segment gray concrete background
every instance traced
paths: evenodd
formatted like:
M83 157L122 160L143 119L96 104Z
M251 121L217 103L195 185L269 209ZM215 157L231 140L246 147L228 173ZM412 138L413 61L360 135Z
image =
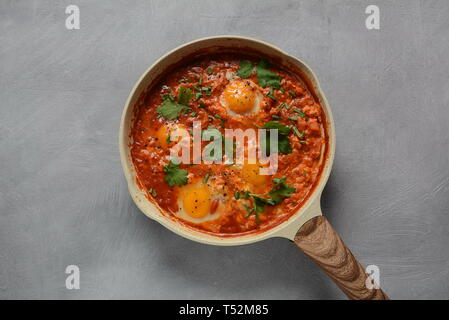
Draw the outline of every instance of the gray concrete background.
M333 109L337 133L337 151L333 172L322 200L323 211L361 262L380 266L382 286L392 298L449 299L449 110L449 1L80 1L0 1L0 8L0 298L63 298L196 298L339 299L344 297L336 287L288 241L278 238L242 247L215 247L198 244L179 237L141 214L129 196L119 161L117 139L120 115L129 91L142 72L163 53L187 41L206 36L225 34L245 35L273 43L307 62L316 72ZM365 7L376 3L381 9L381 31L370 31L365 28ZM81 11L81 30L71 31L65 29L65 6L78 4ZM81 272L81 290L65 289L65 267L71 264L79 265Z

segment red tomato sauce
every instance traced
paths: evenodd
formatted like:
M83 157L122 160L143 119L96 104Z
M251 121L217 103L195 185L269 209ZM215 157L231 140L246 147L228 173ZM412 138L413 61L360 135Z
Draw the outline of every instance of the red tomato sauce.
M309 90L305 77L273 65L268 70L281 77L279 90L259 85L259 74L255 70L247 79L239 79L238 72L241 61L249 61L255 66L262 58L231 53L199 56L184 63L168 73L148 91L143 104L135 109L135 118L132 129L131 157L136 170L138 183L147 193L149 199L157 203L166 215L196 230L226 236L239 235L250 232L259 232L273 227L286 220L300 208L318 182L323 167L327 140L325 116L321 105ZM213 126L223 133L225 128L257 129L272 121L282 124L291 129L287 137L292 152L278 155L278 171L272 176L261 176L252 173L252 167L221 164L180 164L179 169L187 172L187 185L168 186L164 169L169 161L170 148L178 142L165 140L165 133L175 126L191 129L193 121L200 121L203 129ZM267 195L275 185L274 179L283 177L287 187L294 188L294 192L275 205L265 205L262 213L249 212L255 207L255 198L238 198L246 191L259 195ZM188 104L189 109L171 121L157 112L167 94L178 98L180 87L188 89L194 94ZM207 194L207 199L197 198L210 210L207 215L198 220L185 218L186 208L192 207L181 198L189 194L188 185L198 186L195 192ZM238 84L246 83L250 97L244 96L236 100L232 97L233 89L229 84L234 81ZM238 111L243 103L245 111L254 103L254 112L240 114L233 112L231 106ZM195 205L190 213L197 216L205 214L194 210L203 210L205 206ZM203 147L210 142L202 142ZM245 98L252 99L250 104Z

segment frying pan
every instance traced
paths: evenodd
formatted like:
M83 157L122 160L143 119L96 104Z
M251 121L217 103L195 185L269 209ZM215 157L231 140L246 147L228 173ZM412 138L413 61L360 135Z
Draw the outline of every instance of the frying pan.
M335 152L335 130L331 110L327 101L312 70L303 62L272 45L258 40L237 36L217 36L195 40L183 45L167 53L154 63L139 79L132 90L126 102L121 119L119 137L119 143L121 162L132 198L138 207L144 214L160 223L170 230L186 238L206 244L227 246L242 245L252 243L273 237L282 237L291 241L320 267L342 290L350 299L388 299L387 295L380 289L369 289L366 284L371 281L362 266L355 258L326 218L322 214L320 204L321 194L330 174ZM309 90L315 95L324 110L328 140L327 149L324 156L322 173L315 187L298 211L292 215L288 219L274 227L265 231L225 237L199 231L180 223L162 211L155 202L148 199L144 191L139 186L130 153L131 136L130 132L134 118L134 110L143 104L145 96L151 88L161 77L165 72L185 58L200 54L218 52L224 51L256 52L262 56L268 57L287 69L295 70L303 74L303 78L308 79Z

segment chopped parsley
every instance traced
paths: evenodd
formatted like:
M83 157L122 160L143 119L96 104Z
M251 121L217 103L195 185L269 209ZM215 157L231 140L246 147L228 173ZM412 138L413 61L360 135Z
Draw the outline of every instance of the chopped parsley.
M208 180L210 176L210 173L206 173L205 177L203 179L203 183L207 183Z
M173 90L171 93L167 93L162 95L162 99L164 100L168 100L175 101L175 97L173 95Z
M177 185L179 186L187 184L188 180L187 175L187 171L180 169L179 168L179 164L175 164L171 160L164 168L163 170L165 174L164 180L168 183L170 187Z
M206 86L208 87L202 87L201 90L204 91L207 96L210 96L211 95L211 91L212 87L210 86Z
M290 90L288 90L288 92L290 95L291 96L294 98L297 97L296 93L294 91Z
M179 89L178 94L178 103L185 105L189 105L188 104L193 95L193 92L188 88L182 87L182 85Z
M292 126L292 128L295 133L298 137L300 139L302 139L304 136L304 132L300 132L297 128L296 126Z
M268 97L274 100L276 100L276 96L275 98L273 90L270 90L267 94Z
M293 111L299 114L300 117L305 118L307 116L303 111L296 108L293 108Z
M209 67L208 69L207 67L207 72L209 75L213 74L213 69Z
M288 110L290 110L291 106L283 102L278 106L279 109L286 108Z

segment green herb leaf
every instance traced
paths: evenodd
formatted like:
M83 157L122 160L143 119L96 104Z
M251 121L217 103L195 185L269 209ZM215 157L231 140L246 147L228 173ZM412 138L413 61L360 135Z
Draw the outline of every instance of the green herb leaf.
M190 108L184 105L176 103L169 99L167 99L163 101L163 102L156 110L157 113L165 118L169 120L173 120L177 118L178 117L180 112L185 112L189 110L190 110Z
M175 164L171 160L164 168L165 175L164 180L168 183L170 187L177 185L179 186L187 184L188 181L187 176L187 171L180 169L179 168L179 164Z
M203 179L203 183L207 183L208 180L210 176L210 173L206 173L205 177Z
M162 97L163 100L169 100L174 102L175 100L175 99L172 93L170 93L166 94L168 93L162 95Z
M303 111L296 108L293 108L293 111L299 114L300 117L305 118L307 116Z
M300 139L302 139L304 136L304 132L299 132L299 131L296 126L292 126L292 128L295 133L298 137Z
M274 185L272 189L267 193L263 195L254 194L247 191L244 194L253 199L253 208L250 208L248 205L244 204L244 207L247 212L244 217L247 217L251 215L251 213L255 213L256 221L259 222L259 214L264 212L267 205L273 206L279 204L286 198L290 197L296 190L296 189L286 183L286 176L279 178L273 179ZM241 194L239 194L239 198L243 198Z
M254 66L250 61L244 60L240 62L240 67L237 72L237 75L241 78L245 79L251 76Z
M188 88L183 87L181 86L178 91L178 103L185 105L189 105L188 104L193 95L193 92Z
M277 100L275 96L274 97L274 93L273 90L270 90L267 94L268 97L274 100Z
M284 125L276 121L267 122L262 128L265 129L274 129L278 130L278 141L277 150L274 150L275 153L288 154L292 152L292 148L289 140L288 135L290 132L291 128ZM261 142L261 148L264 148L265 154L270 155L270 135L268 131L267 133L265 143Z
M207 72L210 76L213 72L213 69L209 67L208 69L207 67Z
M278 153L284 154L288 154L292 153L292 148L290 144L290 142L287 136L280 135L278 141Z
M275 129L279 130L279 134L282 135L288 135L290 132L291 128L284 125L276 121L271 121L266 123L261 127L264 129Z
M294 91L290 90L288 90L288 92L290 95L291 96L294 98L297 97L296 93Z
M279 89L280 87L280 81L282 77L268 70L270 66L267 60L262 60L256 65L256 69L258 80L258 84L264 88L268 86L273 88L275 89Z
M211 95L211 91L212 87L211 86L207 86L207 87L200 88L203 90L201 91L204 91L207 96L210 96Z

